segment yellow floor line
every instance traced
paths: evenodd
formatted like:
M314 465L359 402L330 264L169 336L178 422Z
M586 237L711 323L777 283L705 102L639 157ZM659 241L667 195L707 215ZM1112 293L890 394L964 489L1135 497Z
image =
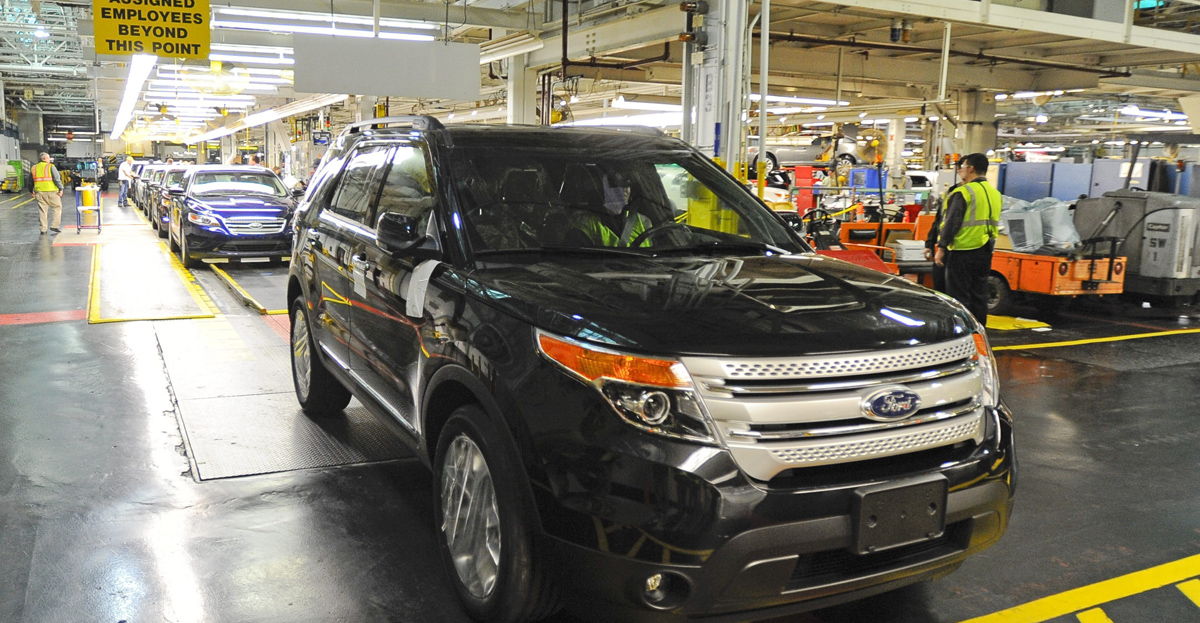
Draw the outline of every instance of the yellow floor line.
M1196 605L1200 607L1200 580L1192 579L1175 586L1190 600Z
M88 308L88 323L92 324L101 322L100 314L99 279L99 246L93 246L90 278L89 285L87 310Z
M992 349L996 351L1007 350L1018 350L1052 348L1070 346L1123 341L1157 337L1200 333L1200 329L1179 329L1148 333L1126 335L1068 341L1019 345L997 346Z
M1087 610L1100 605L1142 593L1200 575L1200 554L1190 557L1047 597L1002 611L968 620L961 623L1041 623L1062 616ZM1108 619L1081 619L1083 622L1101 622Z
M1099 608L1095 608L1075 615L1079 623L1113 623L1103 610Z
M12 206L11 209L16 209L20 207L36 200L36 198L31 198Z
M160 241L159 246L162 252L168 257L172 267L176 270L189 292L201 308L208 311L208 315L203 317L214 317L219 314L219 310L208 295L199 285L191 271L184 267L175 254L171 253L166 243Z
M266 315L269 311L243 288L225 271L214 264L209 264L211 270L231 289L242 299L243 303L257 311L262 315Z

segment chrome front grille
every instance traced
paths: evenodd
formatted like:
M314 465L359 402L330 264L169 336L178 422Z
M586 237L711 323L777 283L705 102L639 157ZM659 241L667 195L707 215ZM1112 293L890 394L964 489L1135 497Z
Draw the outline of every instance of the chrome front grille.
M743 470L755 479L766 481L785 470L881 458L971 441L982 442L985 425L981 403L982 379L973 338L968 336L950 342L875 353L752 360L727 358L687 357L681 359L693 378L698 391L723 440ZM863 403L867 397L891 387L910 390L920 395L921 410L907 418L890 423L864 418Z
M835 355L786 359L740 360L720 360L725 377L731 379L798 379L839 377L857 375L868 375L906 370L927 366L933 366L969 357L975 350L972 338L933 347L920 347L875 354Z
M226 228L233 234L244 235L264 235L277 234L283 231L288 221L284 218L268 217L257 218L253 217L231 217L225 219Z

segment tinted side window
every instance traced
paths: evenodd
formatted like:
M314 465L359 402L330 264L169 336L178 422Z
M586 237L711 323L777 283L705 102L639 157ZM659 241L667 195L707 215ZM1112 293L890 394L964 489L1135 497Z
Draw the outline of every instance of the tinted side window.
M379 180L378 172L384 164L387 152L385 146L371 146L356 151L351 157L344 170L329 209L339 215L366 224Z
M420 144L400 144L393 153L389 168L381 190L375 219L376 223L379 215L389 212L402 214L416 218L419 225L419 231L425 231L437 201L430 164L426 147Z

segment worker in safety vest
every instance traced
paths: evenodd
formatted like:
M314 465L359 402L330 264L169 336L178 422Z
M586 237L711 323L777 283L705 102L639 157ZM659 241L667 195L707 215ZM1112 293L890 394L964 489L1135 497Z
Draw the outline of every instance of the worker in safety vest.
M938 205L934 220L926 238L924 256L926 261L932 261L935 255L945 209L951 195L962 183L961 181L949 187L944 195L938 199ZM946 293L945 270L944 266L934 263L931 273L934 290Z
M59 172L52 163L50 154L42 152L40 156L40 162L34 165L31 171L31 195L37 198L39 209L39 221L41 234L46 234L48 230L56 233L60 232L62 207L61 198L64 191Z
M984 154L974 153L962 157L958 163L958 176L965 182L948 195L935 253L935 263L944 266L946 271L946 293L962 303L980 323L986 325L988 296L988 279L999 223L1002 200L1000 193L984 178L989 162Z

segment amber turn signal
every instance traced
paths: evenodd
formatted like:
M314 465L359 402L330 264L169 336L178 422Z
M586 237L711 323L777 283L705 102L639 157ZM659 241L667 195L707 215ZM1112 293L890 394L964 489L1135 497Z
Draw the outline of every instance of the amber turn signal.
M614 353L592 349L543 334L538 334L538 340L541 350L549 358L588 381L594 381L604 378L651 386L682 388L690 388L691 384L688 375L680 362L667 360L652 359Z

